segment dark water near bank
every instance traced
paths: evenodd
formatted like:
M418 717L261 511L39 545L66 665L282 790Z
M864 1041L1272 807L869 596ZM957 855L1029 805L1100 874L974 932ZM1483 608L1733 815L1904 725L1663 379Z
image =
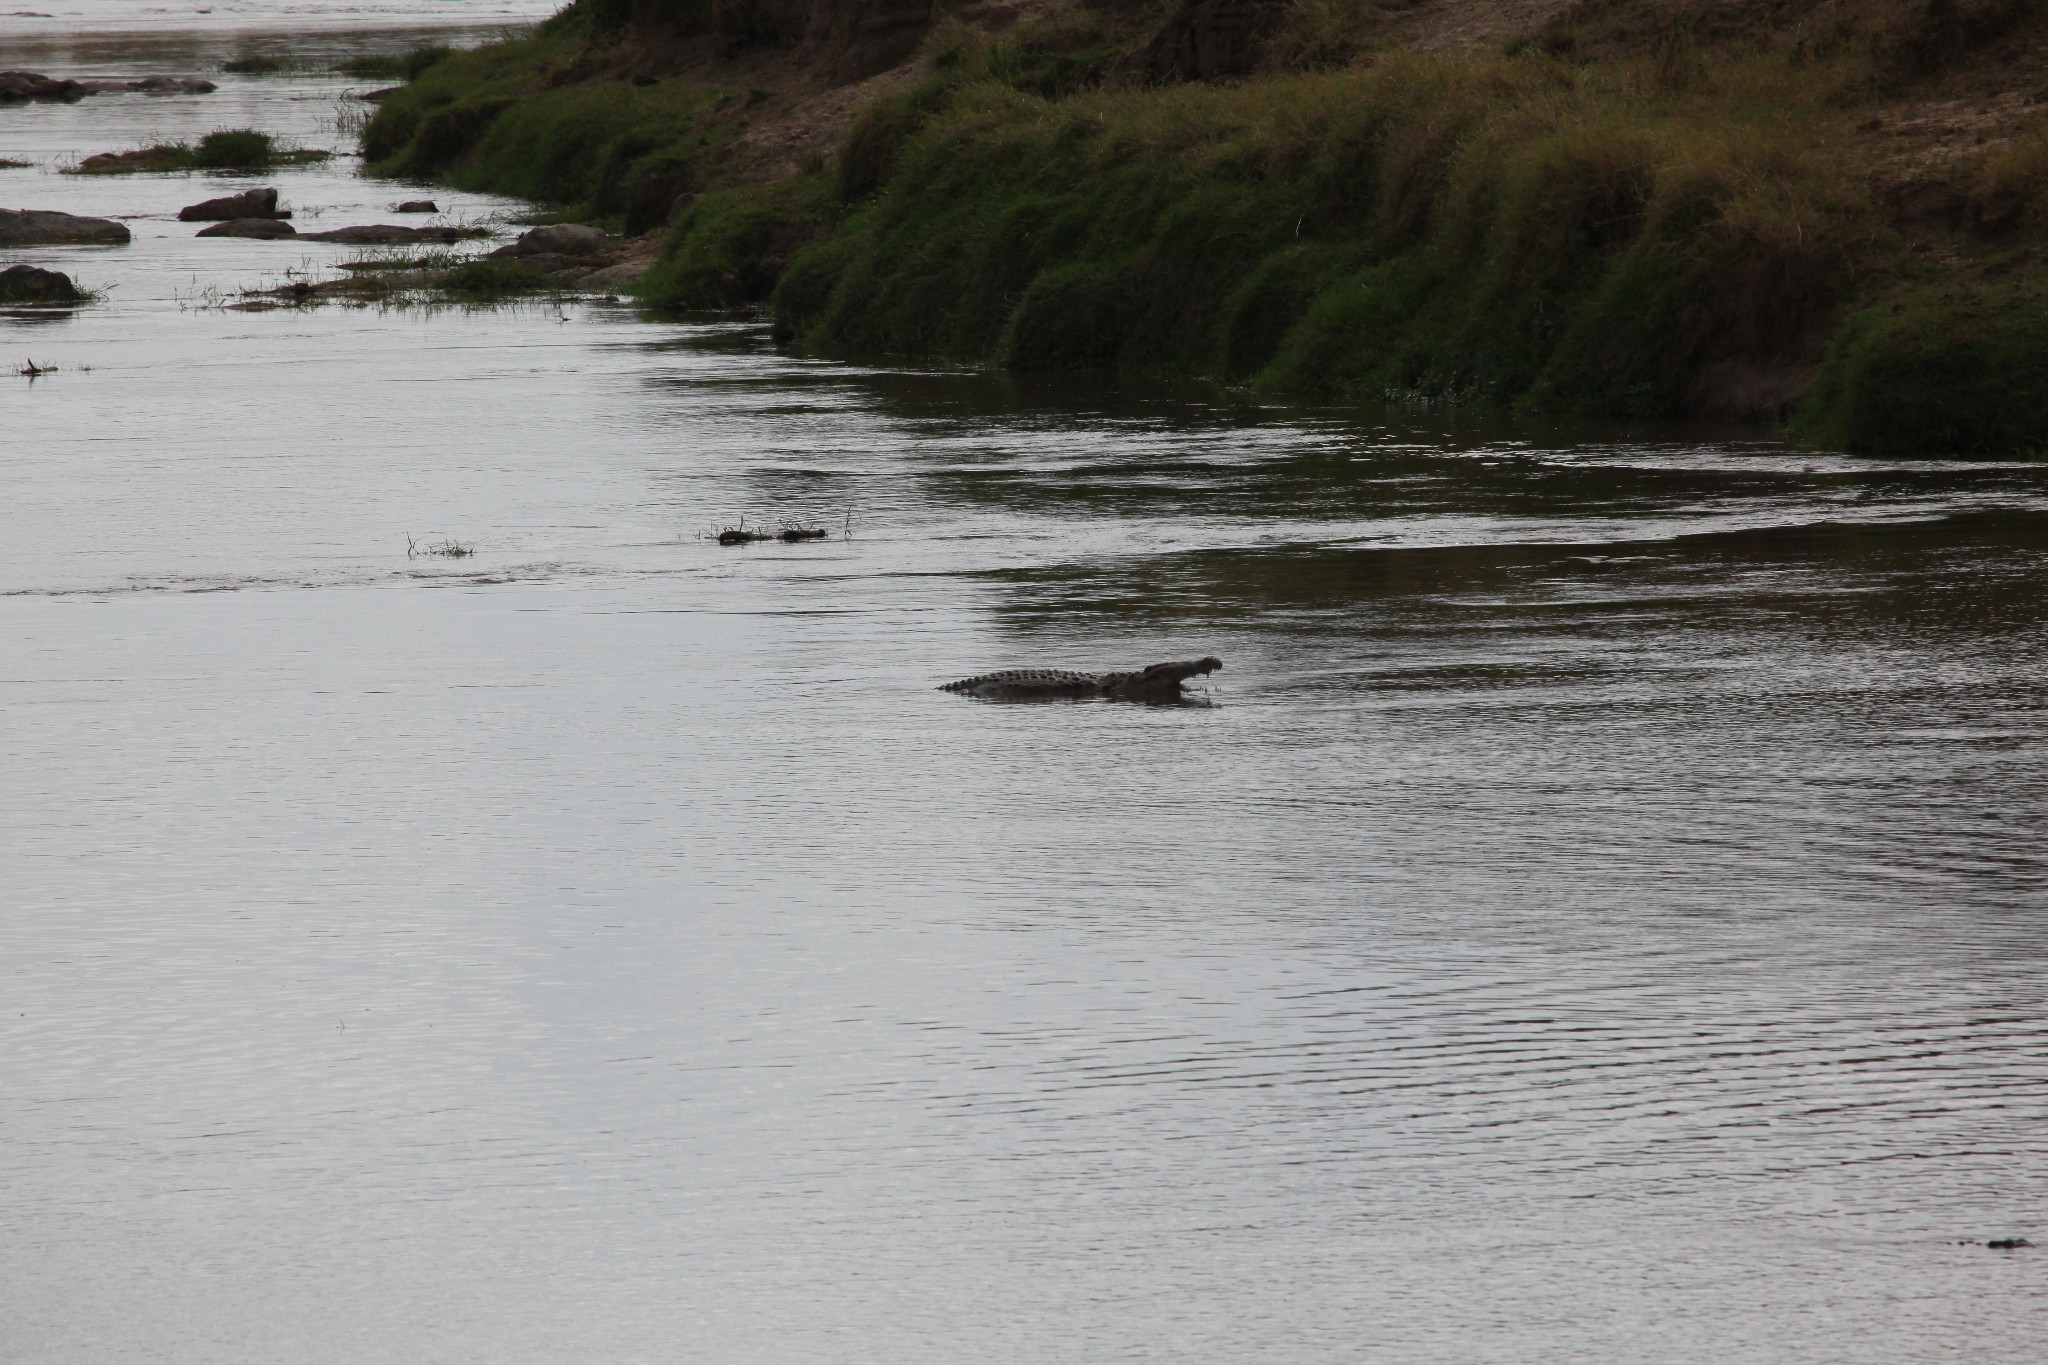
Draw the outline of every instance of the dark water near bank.
M2048 1338L2048 1257L1957 1244L2019 1234L2048 1244L2048 856L2048 467L1878 464L1783 450L1753 434L1492 428L1424 415L1252 408L1210 395L840 366L777 355L752 325L641 322L620 307L240 313L204 306L236 287L343 258L340 248L192 239L170 216L227 181L57 177L61 159L259 117L310 142L331 126L338 80L231 81L212 97L0 110L0 205L136 215L131 248L11 253L112 287L107 303L60 319L0 314L0 352L62 367L0 390L0 1354L10 1361L2029 1362ZM1205 708L979 705L931 687L1010 663L1108 667L1204 652L1226 659ZM338 165L277 177L288 198L337 226L404 195ZM828 544L719 549L701 531L791 513L833 525ZM187 71L138 38L96 62ZM474 541L471 560L408 559L406 539ZM472 220L507 206L443 196Z

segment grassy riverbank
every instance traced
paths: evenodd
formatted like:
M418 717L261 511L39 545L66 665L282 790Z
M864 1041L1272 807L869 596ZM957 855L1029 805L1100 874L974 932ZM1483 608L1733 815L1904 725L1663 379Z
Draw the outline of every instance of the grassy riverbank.
M627 80L560 80L573 70L590 42L588 17L573 9L531 37L447 55L418 71L411 82L385 99L363 135L363 152L374 174L441 181L465 188L517 195L556 205L577 216L613 219L635 233L667 223L676 198L716 177L720 154L738 133L734 122L717 116L736 101L733 94L697 79L679 78L637 85Z
M2031 453L2048 446L2047 356L2048 128L2027 92L2040 25L2029 6L1919 0L1706 7L1642 0L1580 0L1518 36L1426 51L1393 43L1394 7L1293 4L1246 74L1224 82L1162 80L1159 29L1076 6L1039 8L998 37L957 25L928 36L919 61L862 107L829 156L766 178L748 163L752 95L716 83L739 72L712 60L661 77L624 77L600 7L585 0L528 41L447 58L386 104L365 139L378 169L530 195L643 228L675 215L662 260L641 287L647 302L693 308L769 300L782 339L821 352L930 358L1017 368L1110 367L1132 373L1207 375L1275 392L1452 399L1592 415L1737 415L1784 423L1813 442L1889 454ZM1706 22L1741 9L1761 15L1746 27Z

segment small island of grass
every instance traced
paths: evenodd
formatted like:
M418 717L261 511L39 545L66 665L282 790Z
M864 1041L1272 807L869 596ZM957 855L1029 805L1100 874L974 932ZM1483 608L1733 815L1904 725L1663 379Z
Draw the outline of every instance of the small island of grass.
M332 153L321 150L280 147L271 135L251 129L225 129L209 133L196 144L166 143L128 151L94 154L65 173L98 175L115 174L185 172L202 170L257 171L329 160Z

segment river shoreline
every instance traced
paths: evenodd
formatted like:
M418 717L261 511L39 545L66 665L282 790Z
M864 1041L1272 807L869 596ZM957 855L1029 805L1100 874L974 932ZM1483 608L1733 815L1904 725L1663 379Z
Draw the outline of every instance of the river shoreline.
M1812 445L1896 456L2023 456L2048 446L2048 395L2041 392L2039 120L2009 88L2036 67L2032 27L2015 19L1895 36L1889 9L1826 38L1802 14L1656 46L1654 3L1549 5L1525 31L1483 32L1481 45L1417 51L1368 34L1351 70L1288 69L1279 39L1224 62L1222 84L1141 75L1173 26L1076 6L1028 9L1020 18L834 49L824 30L706 52L678 6L648 3L624 21L583 0L525 42L444 63L382 107L364 143L377 168L547 199L640 231L674 219L663 260L641 291L657 307L772 305L780 335L819 354L892 356L1022 369L1104 367L1128 375L1203 375L1273 393L1462 401L1589 416L1734 418L1783 425ZM1906 66L1887 43L1921 43Z

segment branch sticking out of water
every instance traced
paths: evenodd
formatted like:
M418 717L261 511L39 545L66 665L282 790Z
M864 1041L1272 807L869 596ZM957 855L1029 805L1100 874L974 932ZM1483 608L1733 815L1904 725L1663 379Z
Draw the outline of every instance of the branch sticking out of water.
M736 525L724 526L713 532L699 532L699 539L714 539L721 545L740 545L763 541L779 541L792 544L810 540L823 540L830 537L826 527L806 524L799 520L787 519L774 529L748 529L744 515ZM850 535L850 514L846 514L846 527Z
M474 543L466 543L447 538L434 542L421 543L408 534L408 558L416 558L423 555L452 558L462 558L474 556L478 552Z

